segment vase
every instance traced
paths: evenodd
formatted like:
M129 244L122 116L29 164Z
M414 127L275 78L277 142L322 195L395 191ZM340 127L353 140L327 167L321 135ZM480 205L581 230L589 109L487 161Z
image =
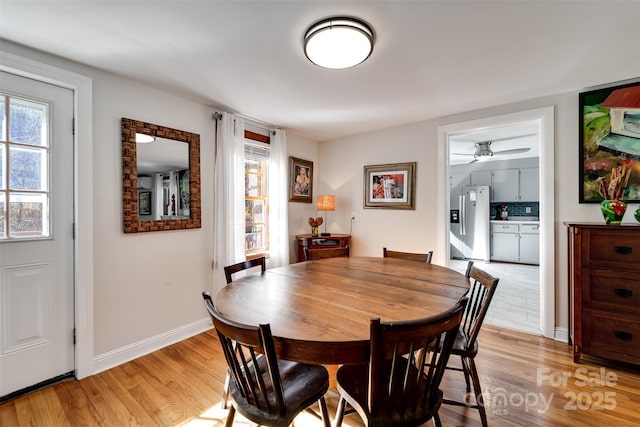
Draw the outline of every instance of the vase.
M601 203L601 211L605 220L605 223L609 225L619 225L626 211L627 206L625 202L620 200L603 200Z
M316 226L312 226L311 229L311 233L312 237L318 237L318 227Z
M640 207L636 209L634 213L634 218L635 216L636 221L640 222Z

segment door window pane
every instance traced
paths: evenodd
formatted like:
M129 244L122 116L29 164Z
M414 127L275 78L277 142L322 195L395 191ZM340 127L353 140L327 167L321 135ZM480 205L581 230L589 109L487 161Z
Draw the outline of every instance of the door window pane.
M45 194L10 193L9 229L11 236L15 238L28 238L48 236L48 228L42 219L48 217L48 196Z
M32 148L13 146L10 151L10 175L9 182L11 190L26 190L47 191L47 167L46 154L45 150L38 148Z
M5 208L5 202L4 202L6 195L5 193L0 192L0 198L1 196L0 205L0 238L6 238L6 226L5 219L6 215Z
M0 133L1 137L0 138L3 141L7 141L6 132L6 122L5 107L6 103L4 97L0 97L0 124L1 128Z
M20 99L11 98L10 103L9 140L12 142L38 146L47 146L47 105Z
M2 93L0 97L0 123L1 127L0 154L0 240L21 239L50 237L49 150L49 105L33 100L21 99Z
M6 156L5 155L5 145L7 144L1 143L0 144L0 189L2 190L6 189L5 178L5 169L6 171L5 160Z

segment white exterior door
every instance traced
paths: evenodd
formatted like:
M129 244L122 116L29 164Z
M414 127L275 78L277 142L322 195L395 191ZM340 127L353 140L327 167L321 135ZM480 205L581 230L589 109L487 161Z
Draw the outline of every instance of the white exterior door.
M73 94L71 90L7 73L0 72L0 117L2 121L2 136L0 143L0 397L74 371L73 333L74 326L73 219L74 212L73 161Z

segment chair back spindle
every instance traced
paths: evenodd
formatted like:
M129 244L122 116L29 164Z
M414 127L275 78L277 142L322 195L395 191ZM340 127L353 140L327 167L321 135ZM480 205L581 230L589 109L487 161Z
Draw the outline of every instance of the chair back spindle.
M471 285L467 295L469 301L462 320L461 331L466 335L468 350L474 346L491 301L496 290L499 279L493 277L486 272L477 268L474 266L470 266L469 271L469 276L471 281Z
M345 402L350 403L368 425L417 425L435 417L442 400L442 393L439 388L452 347L456 337L467 300L463 297L455 307L439 315L417 320L392 322L382 322L377 318L370 321L370 361L368 365L345 365L338 370L337 377L338 388L342 397L338 410L336 425L340 425L344 412ZM366 395L362 395L363 390L367 390Z

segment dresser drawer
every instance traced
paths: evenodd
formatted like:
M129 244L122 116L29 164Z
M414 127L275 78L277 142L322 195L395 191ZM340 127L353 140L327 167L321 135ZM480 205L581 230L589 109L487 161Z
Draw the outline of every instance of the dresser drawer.
M603 309L621 313L623 312L640 315L640 282L638 272L602 269L594 269L582 268L583 288L583 303L584 307L595 309Z
M583 309L584 326L583 335L584 351L591 350L593 354L599 354L593 349L615 352L629 360L640 358L640 317L634 316L630 316L595 310Z
M589 234L589 239L583 239L583 252L585 256L585 260L588 265L594 267L606 267L617 268L640 271L640 233L635 230L628 230L624 233L599 229L599 230L586 230L582 231Z

